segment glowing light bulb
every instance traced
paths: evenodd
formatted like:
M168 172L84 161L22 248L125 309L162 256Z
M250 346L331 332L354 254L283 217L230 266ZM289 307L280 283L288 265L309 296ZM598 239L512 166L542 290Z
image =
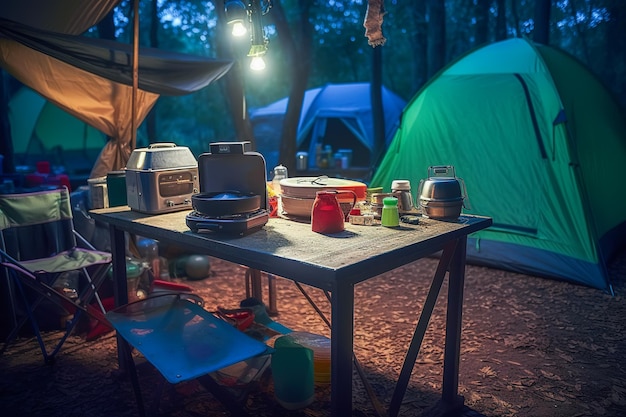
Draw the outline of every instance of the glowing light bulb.
M265 61L264 61L263 57L259 56L254 56L256 57L253 57L250 64L250 68L255 71L261 71L265 69L266 67Z
M245 35L247 32L247 30L243 22L235 22L233 25L232 31L232 35L238 37Z

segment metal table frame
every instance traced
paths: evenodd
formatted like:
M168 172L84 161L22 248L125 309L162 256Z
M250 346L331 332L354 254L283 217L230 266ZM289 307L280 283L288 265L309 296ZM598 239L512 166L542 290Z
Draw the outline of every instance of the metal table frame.
M342 417L352 415L353 342L354 322L354 287L357 283L441 251L439 264L407 354L388 412L392 417L397 415L425 331L446 272L449 277L442 396L440 402L441 409L447 411L463 406L463 398L458 395L458 379L466 245L467 235L491 226L491 218L462 215L458 221L448 222L422 219L418 225L404 225L396 229L377 226L358 226L347 224L344 232L331 236L326 236L312 232L309 224L274 217L260 230L245 236L229 236L212 233L192 233L185 224L186 211L154 215L149 215L132 211L126 206L91 211L91 215L97 220L108 223L111 234L116 305L127 303L125 252L125 232L154 239L280 276L331 292L331 416Z

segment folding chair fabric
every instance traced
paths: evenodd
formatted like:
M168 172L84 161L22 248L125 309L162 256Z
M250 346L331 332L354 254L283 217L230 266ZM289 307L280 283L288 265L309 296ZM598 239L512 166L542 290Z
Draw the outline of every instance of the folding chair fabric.
M203 308L201 298L190 294L167 293L131 303L107 313L106 317L121 337L138 350L164 377L167 381L173 384L200 377L239 362L267 352L270 348L263 343L243 333Z
M111 257L110 253L92 250L87 250L80 248L75 248L71 250L59 253L48 258L25 261L20 262L20 265L35 273L60 273L78 270L92 266L102 264L107 264L111 262Z
M76 236L82 243L86 242L73 228L69 191L63 188L16 194L0 195L0 262L6 269L21 297L27 314L18 324L6 340L4 348L16 336L19 329L26 321L30 321L46 362L50 361L58 352L66 339L74 329L82 313L86 312L100 321L105 321L104 315L105 311L99 296L98 291L103 283L112 260L110 253L97 251L92 247L83 248L76 245ZM67 324L64 335L49 354L42 338L34 313L35 309L46 298L74 313L74 318ZM63 274L72 271L79 271L87 282L82 287L77 299L69 297L54 289L55 283ZM33 290L40 296L33 301L25 292L25 286ZM95 298L100 308L95 310L90 304Z

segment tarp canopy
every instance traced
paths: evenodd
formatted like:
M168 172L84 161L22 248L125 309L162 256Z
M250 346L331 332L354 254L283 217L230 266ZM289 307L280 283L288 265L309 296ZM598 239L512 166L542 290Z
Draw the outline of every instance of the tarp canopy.
M611 291L606 264L626 241L626 198L623 191L626 174L626 118L617 101L587 68L567 53L549 46L533 44L524 39L512 39L483 47L453 62L429 82L408 104L403 114L401 124L371 184L389 189L393 179L409 179L416 187L432 165L453 165L466 184L472 213L493 217L493 227L470 236L467 252L468 261L528 274L556 278Z
M92 170L91 177L97 177L124 167L132 150L129 145L132 132L132 45L78 35L98 23L120 0L24 0L3 8L0 12L0 65L16 78L61 108L111 137ZM152 48L139 48L138 85L135 126L142 122L160 94L179 95L197 91L224 75L233 62L164 51Z
M345 148L353 150L353 165L366 167L375 162L372 152L374 145L374 126L369 83L350 83L346 84L329 84L323 87L306 90L304 97L296 141L298 150L314 154L316 144L329 145L335 150ZM251 110L250 117L258 149L266 159L269 168L277 164L282 128L289 98L284 98L264 107ZM390 142L397 128L399 117L406 103L403 99L383 86L382 96L385 125L385 145ZM309 166L314 168L315 158L309 158Z

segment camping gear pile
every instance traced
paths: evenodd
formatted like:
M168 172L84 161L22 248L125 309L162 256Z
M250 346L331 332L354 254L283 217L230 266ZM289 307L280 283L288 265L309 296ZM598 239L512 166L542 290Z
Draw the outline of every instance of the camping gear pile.
M492 44L476 50L451 63L417 93L404 110L401 124L371 182L371 186L388 186L396 177L418 182L420 173L435 164L453 165L467 184L472 198L472 213L492 217L494 226L469 236L467 261L526 274L567 280L612 292L606 265L626 241L626 198L615 190L623 190L623 180L626 176L626 117L616 100L589 70L573 57L554 47L534 44L525 39L517 38Z
M198 165L194 156L187 147L180 147L172 143L155 143L146 148L137 148L132 152L126 167L126 189L128 205L134 210L151 214L164 213L189 209L191 205L191 196L199 191L198 172Z

